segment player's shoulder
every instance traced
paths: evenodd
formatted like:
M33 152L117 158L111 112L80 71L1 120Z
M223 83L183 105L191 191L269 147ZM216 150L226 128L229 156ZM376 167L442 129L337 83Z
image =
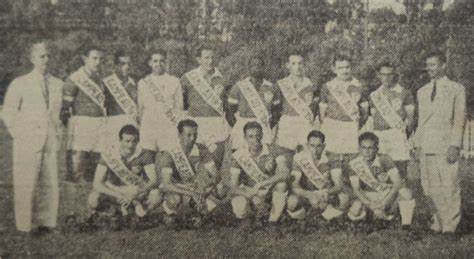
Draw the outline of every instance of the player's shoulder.
M274 144L268 144L268 148L270 153L275 156L286 155L293 155L294 153L294 151L285 147L283 147L273 143Z
M441 81L446 85L455 91L459 92L460 91L465 91L465 87L461 84L457 82L452 80L446 76L439 81Z
M195 144L197 148L201 155L204 152L210 152L207 146L203 144L199 143L197 143Z

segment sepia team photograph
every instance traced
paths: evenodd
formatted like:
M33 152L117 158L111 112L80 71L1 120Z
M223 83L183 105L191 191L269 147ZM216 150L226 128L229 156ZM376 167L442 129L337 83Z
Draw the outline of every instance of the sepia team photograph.
M0 0L0 259L15 258L474 258L474 2L470 0Z

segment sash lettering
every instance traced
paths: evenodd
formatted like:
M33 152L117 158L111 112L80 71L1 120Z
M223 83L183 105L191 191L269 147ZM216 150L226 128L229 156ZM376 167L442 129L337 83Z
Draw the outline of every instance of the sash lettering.
M392 106L385 95L384 94L381 89L375 91L370 95L375 107L386 122L393 128L404 130L406 126L406 125L402 119Z
M171 154L177 170L179 174L183 181L188 182L193 182L195 174L189 161L184 151L179 147L172 149L170 151Z
M169 107L168 106L165 102L165 98L160 91L155 85L152 78L149 76L143 79L146 84L148 85L148 89L149 89L156 102L160 103L165 110L165 114L171 122L175 125L177 125L180 119L180 116L176 113L174 109Z
M388 191L391 187L391 185L389 184L379 182L373 175L369 167L362 157L358 157L350 162L350 165L352 169L356 172L360 179L362 181L370 187L374 189L379 192L384 192Z
M299 96L296 90L291 84L290 80L288 79L283 79L278 82L278 83L283 94L290 105L299 115L307 120L310 124L311 126L314 122L314 117L313 113L309 107Z
M135 117L138 113L137 105L135 103L126 91L122 83L116 75L117 74L114 74L104 79L104 82L106 86L114 97L117 102L124 112Z
M105 112L104 107L104 103L105 97L102 90L100 86L98 85L92 80L88 76L83 69L81 69L74 73L70 76L70 80L78 86L90 99L104 110L104 114Z
M222 102L220 98L212 88L207 81L206 81L198 70L194 70L187 73L186 76L190 82L202 98L221 115L224 115L223 107Z
M114 152L108 151L102 153L102 157L110 170L123 182L128 185L139 186L144 184L143 179L138 176L127 168L123 162L119 157L119 155L113 155Z
M306 177L310 180L313 185L319 189L324 189L326 182L324 176L317 167L307 153L303 151L295 155L294 158L297 163L301 168Z
M246 150L240 149L233 153L234 158L235 158L238 163L246 173L248 175L256 182L261 182L269 178L267 175L262 172L255 161L251 158L250 154Z
M243 80L238 83L240 89L242 93L246 99L251 109L255 115L256 117L264 126L269 127L269 120L270 116L269 113L255 88L254 87L248 79L247 80Z
M348 93L339 87L338 87L337 83L328 83L327 87L332 96L335 98L339 105L344 111L353 121L357 121L357 120L359 116L359 108L356 102L350 97Z

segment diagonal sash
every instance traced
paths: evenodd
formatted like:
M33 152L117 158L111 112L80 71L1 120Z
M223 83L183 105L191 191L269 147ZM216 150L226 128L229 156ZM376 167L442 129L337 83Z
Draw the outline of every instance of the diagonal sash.
M321 190L322 188L323 190L326 185L326 181L324 176L319 169L314 163L307 153L306 150L295 155L294 158L297 163L301 168L306 177L312 182L314 186Z
M221 115L224 115L222 101L216 93L202 75L197 69L187 72L186 76L190 82L194 87L201 97L215 110Z
M146 84L148 85L148 89L149 89L156 102L157 102L162 105L162 106L165 110L165 114L171 122L175 125L177 125L180 119L180 116L176 113L174 109L169 107L168 106L165 102L165 98L159 89L158 89L150 76L148 76L143 79Z
M383 118L392 128L396 128L402 130L406 129L406 124L392 106L387 98L387 96L383 93L382 89L379 88L379 89L370 94L371 99L373 102L375 107L380 114Z
M142 178L141 178L131 171L130 171L119 157L109 150L102 153L102 157L110 170L118 177L119 177L121 181L128 185L139 186L144 184L144 182Z
M285 79L278 81L278 83L283 94L290 105L300 116L306 119L309 123L311 126L314 122L314 117L313 113L307 104L299 96L295 88L290 84L290 80L288 79Z
M122 109L122 110L128 114L136 117L138 113L138 109L136 104L129 95L126 91L124 85L123 87L121 80L116 76L118 75L114 74L103 80L105 85L109 90L114 97L117 102Z
M189 161L185 153L182 149L181 147L176 147L172 149L170 149L170 151L171 155L174 162L177 170L179 174L183 181L188 182L193 182L195 177L195 174Z
M260 96L255 88L248 79L238 82L239 88L246 99L251 109L255 115L256 117L264 126L269 127L269 121L270 115L262 100L261 100Z
M364 159L360 156L350 162L350 164L351 168L355 171L360 179L361 180L370 187L374 189L379 192L384 192L388 191L391 187L391 184L382 183L377 180L373 175L367 163L363 160Z
M89 77L85 72L84 69L80 69L74 73L70 76L70 80L78 86L81 90L83 92L95 103L105 112L104 107L104 103L105 97L102 90L100 86L98 85L92 80Z
M263 181L269 178L269 176L263 173L260 169L257 164L251 157L249 153L249 152L244 149L239 149L233 153L233 157L235 158L238 163L246 173L248 175L256 182L258 183Z
M338 87L337 83L331 83L331 82L327 84L328 89L331 94L336 100L339 105L344 111L353 121L357 121L357 120L359 116L359 108L356 102L350 97L348 93L339 87Z

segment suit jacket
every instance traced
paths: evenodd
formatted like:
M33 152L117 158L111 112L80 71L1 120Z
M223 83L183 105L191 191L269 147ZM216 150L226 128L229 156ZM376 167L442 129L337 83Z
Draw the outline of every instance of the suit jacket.
M452 81L446 77L436 80L436 93L433 103L431 97L433 90L433 81L427 84L418 90L417 96L419 112L418 119L418 128L415 134L415 147L421 147L423 153L428 154L446 154L447 150L450 146L455 146L461 148L463 134L466 118L466 95L464 86Z
M3 117L5 124L13 138L16 146L25 147L34 151L40 151L43 147L47 137L51 137L58 141L62 131L62 125L59 119L59 114L61 106L62 96L63 81L47 74L48 100L43 92L42 77L39 73L33 70L33 71L25 75L19 77L12 81L7 91L4 102L3 113Z

